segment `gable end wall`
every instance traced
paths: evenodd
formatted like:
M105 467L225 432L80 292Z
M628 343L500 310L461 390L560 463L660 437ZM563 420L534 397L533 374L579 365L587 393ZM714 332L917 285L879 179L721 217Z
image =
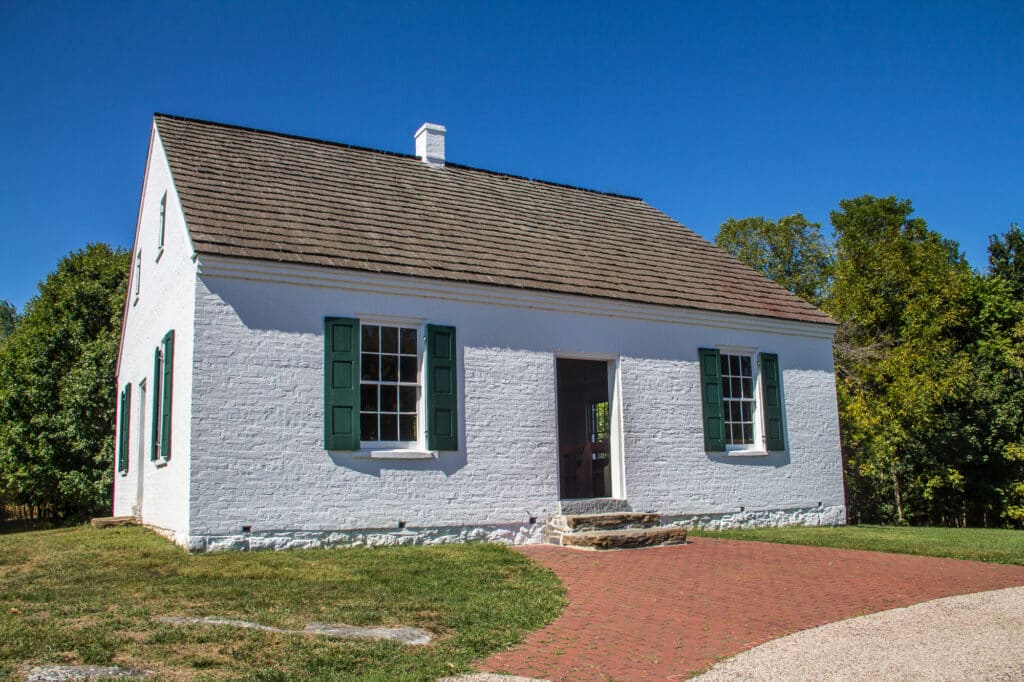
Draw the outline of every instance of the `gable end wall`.
M130 415L129 466L128 474L114 473L114 516L135 515L141 511L141 521L184 545L187 541L192 405L192 340L194 332L196 267L183 213L158 133L154 126L140 205L140 211L131 265L132 269L118 367L118 395L126 383L132 383L132 407ZM172 415L172 453L169 462L151 462L154 351L171 328L175 331L175 340ZM158 259L160 201L166 190L167 196L164 248ZM142 251L139 295L135 297L136 255ZM145 402L141 401L140 383L146 382Z

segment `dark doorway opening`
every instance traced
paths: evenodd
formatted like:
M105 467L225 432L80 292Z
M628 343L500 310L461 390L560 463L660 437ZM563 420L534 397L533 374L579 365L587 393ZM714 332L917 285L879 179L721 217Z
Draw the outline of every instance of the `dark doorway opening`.
M559 358L556 365L557 383L559 449L560 493L562 499L611 497L611 458L610 448L611 412L609 398L609 363L604 361L565 359Z

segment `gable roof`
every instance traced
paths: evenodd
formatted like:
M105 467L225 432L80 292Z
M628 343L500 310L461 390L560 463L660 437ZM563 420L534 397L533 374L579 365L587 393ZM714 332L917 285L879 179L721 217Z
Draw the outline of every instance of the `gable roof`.
M456 165L432 167L416 157L156 113L155 123L166 153L196 253L422 277L827 324L835 324L826 314L764 277L641 200Z

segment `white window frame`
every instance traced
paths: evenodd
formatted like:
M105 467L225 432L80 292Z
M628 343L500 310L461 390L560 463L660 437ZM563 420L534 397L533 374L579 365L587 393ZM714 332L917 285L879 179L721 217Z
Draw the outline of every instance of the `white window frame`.
M421 319L397 318L363 315L358 315L359 331L360 375L359 379L360 421L362 416L362 342L364 326L383 326L416 329L417 353L416 439L411 441L360 440L360 453L376 458L425 458L431 456L426 447L425 366L426 340L426 322ZM383 382L377 381L376 385L403 385L398 383Z
M766 449L763 418L763 397L761 381L760 356L758 349L749 347L727 346L718 346L720 357L729 356L749 357L750 361L752 374L752 391L754 406L752 416L754 433L752 443L746 444L730 444L726 441L726 453L731 454L766 454ZM727 400L722 389L723 423L728 430L727 413ZM728 441L728 433L725 440Z
M167 198L168 194L166 190L162 196L159 206L158 238L157 251L154 261L158 263L164 251L167 210Z

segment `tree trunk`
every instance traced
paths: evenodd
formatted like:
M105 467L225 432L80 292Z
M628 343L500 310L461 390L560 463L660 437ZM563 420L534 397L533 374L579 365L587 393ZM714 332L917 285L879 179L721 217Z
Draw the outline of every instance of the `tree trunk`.
M891 466L891 474L894 487L894 496L897 513L897 520L899 524L905 523L903 508L902 494L898 475L896 469L895 462Z

